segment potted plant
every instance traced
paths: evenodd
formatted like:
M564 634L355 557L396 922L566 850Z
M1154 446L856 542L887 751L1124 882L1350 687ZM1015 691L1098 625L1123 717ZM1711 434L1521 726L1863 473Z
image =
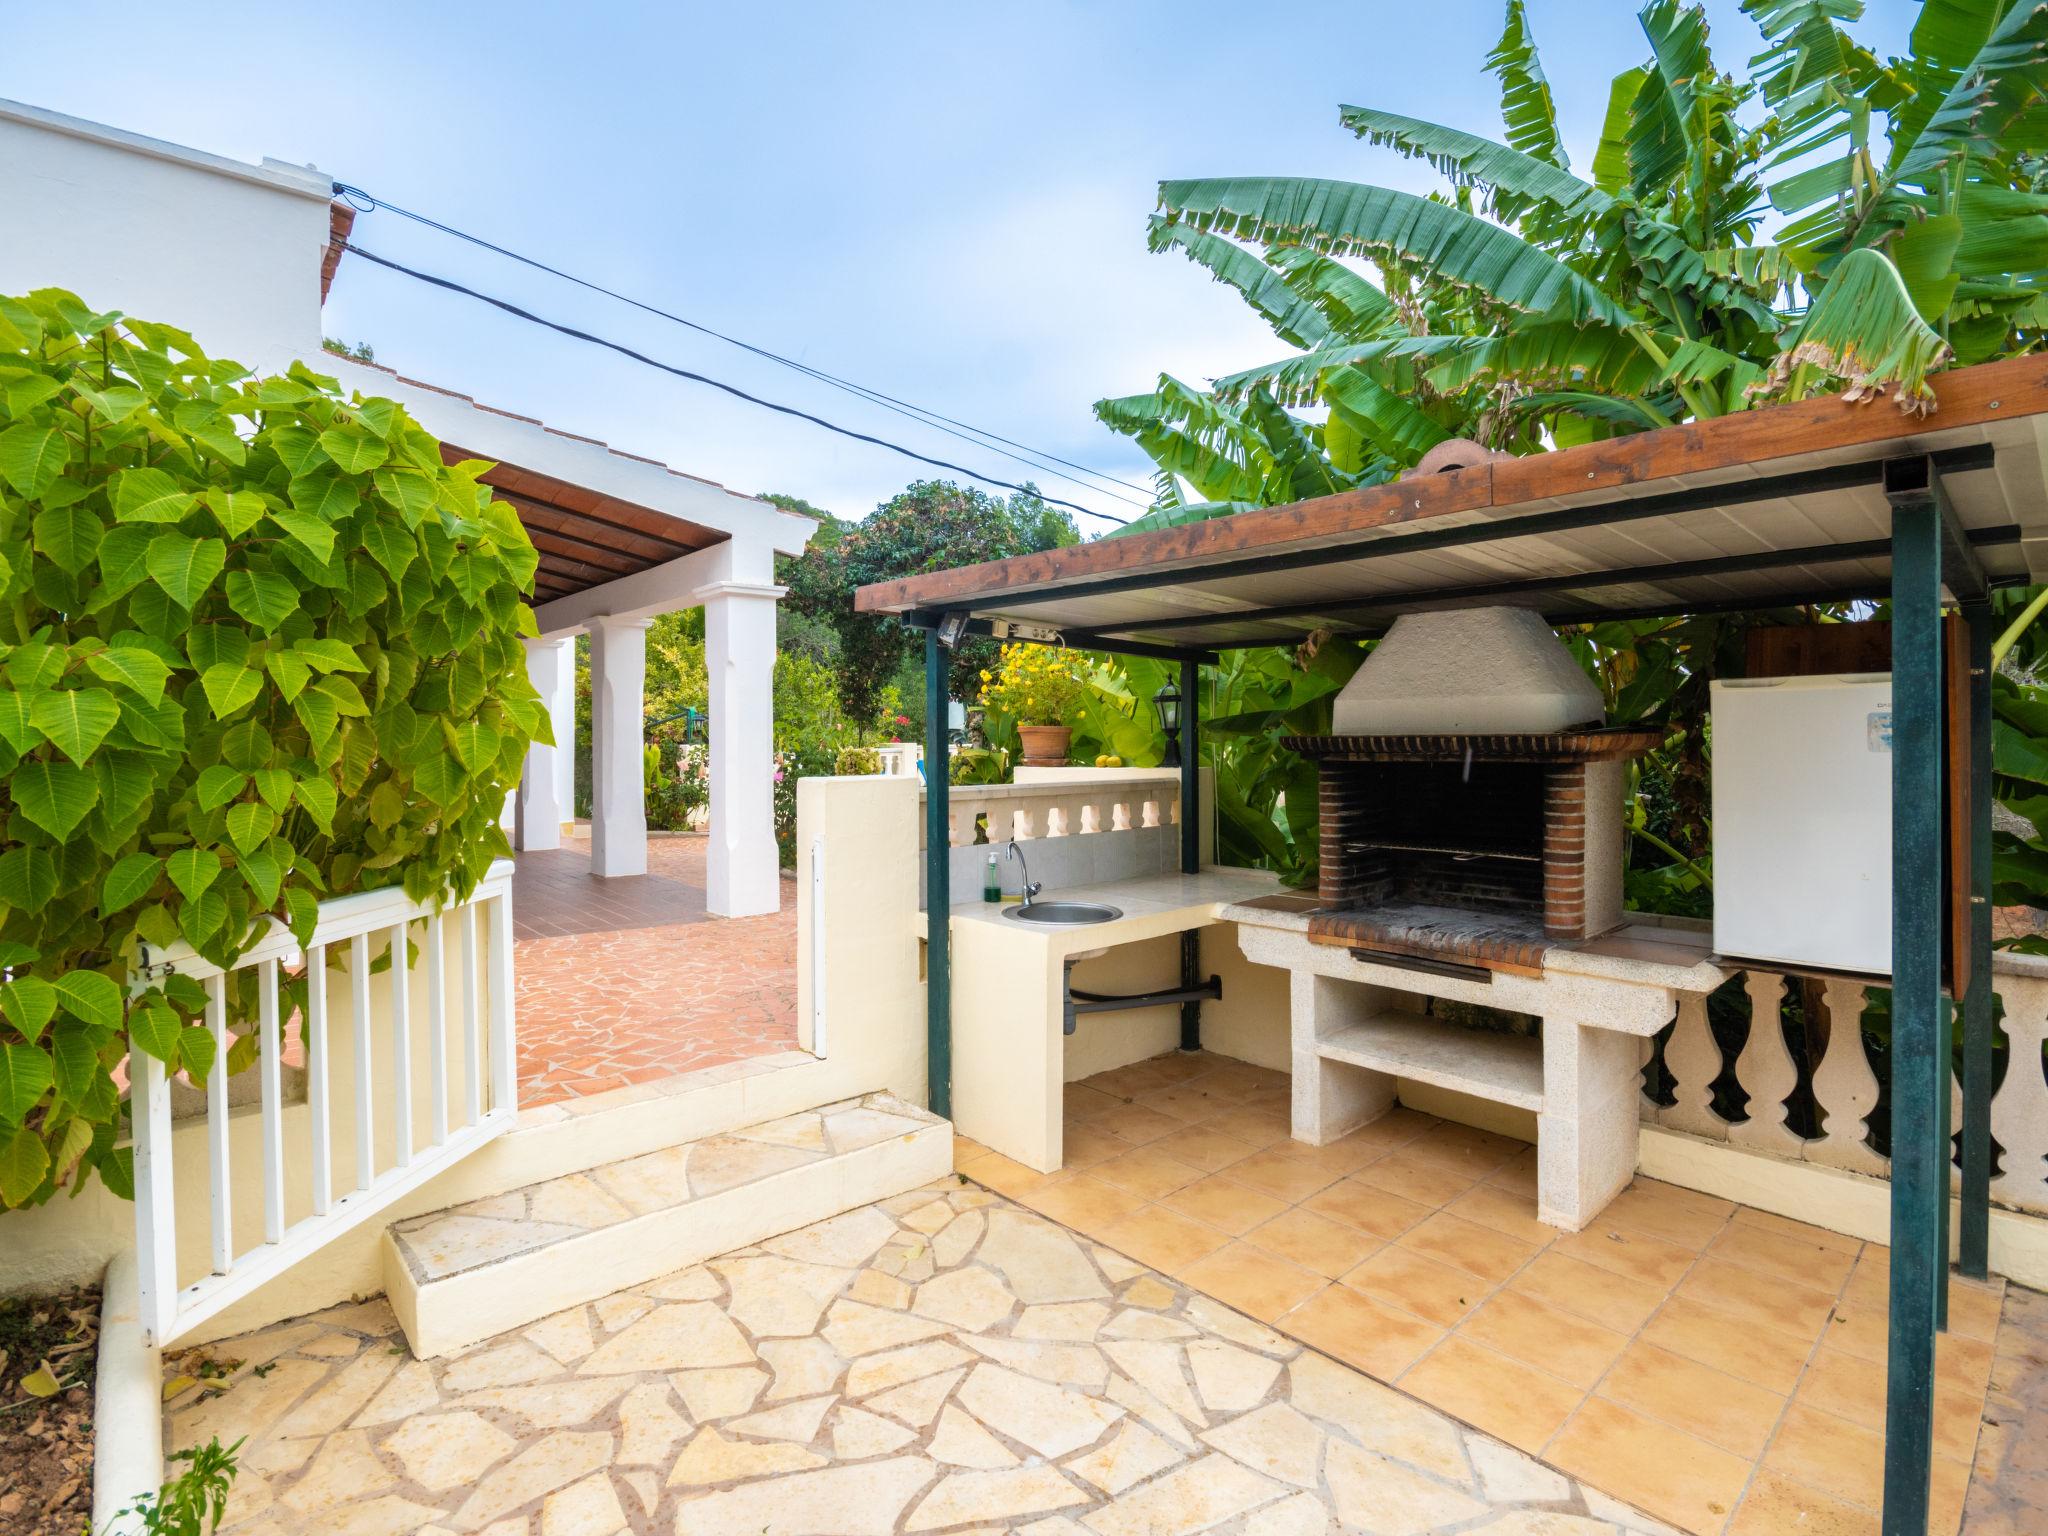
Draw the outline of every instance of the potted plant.
M1065 765L1073 731L1064 721L1076 706L1089 682L1090 668L1085 658L1063 648L1014 643L1003 646L999 665L993 676L984 675L983 705L1016 721L1024 765L1036 767Z

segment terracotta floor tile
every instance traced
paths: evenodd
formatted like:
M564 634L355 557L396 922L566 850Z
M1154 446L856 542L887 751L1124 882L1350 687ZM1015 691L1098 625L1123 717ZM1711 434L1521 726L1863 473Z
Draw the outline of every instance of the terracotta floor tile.
M1705 1256L1688 1274L1676 1291L1763 1326L1808 1337L1818 1337L1835 1308L1832 1295Z
M1666 1293L1660 1288L1621 1276L1546 1249L1513 1276L1510 1287L1578 1316L1621 1331L1632 1332L1640 1328L1666 1299Z
M1154 1143L1093 1165L1090 1176L1149 1200L1157 1200L1201 1178L1201 1170L1167 1156Z
M1880 1432L1868 1430L1845 1419L1796 1402L1789 1408L1762 1461L1763 1467L1795 1479L1841 1499L1872 1509L1880 1508L1883 1482L1883 1436Z
M1752 1460L1761 1455L1784 1410L1786 1398L1640 1340L1628 1347L1599 1384L1598 1395L1687 1431L1723 1449Z
M1888 1346L1888 1309L1881 1297L1873 1298L1867 1292L1856 1295L1845 1295L1837 1300L1824 1330L1823 1340L1827 1347L1838 1349L1865 1359L1882 1362L1886 1357Z
M1698 1251L1705 1248L1727 1224L1727 1216L1680 1197L1685 1193L1639 1180L1609 1203L1601 1214L1602 1221L1633 1229Z
M1861 1239L1750 1207L1737 1205L1730 1219L1734 1224L1757 1228L1838 1251L1855 1260L1866 1246Z
M1505 1289L1484 1302L1460 1325L1458 1336L1484 1345L1584 1389L1591 1389L1628 1346L1627 1336L1572 1315L1526 1295Z
M1949 1331L1958 1336L1990 1342L1996 1338L2003 1297L2003 1286L1975 1283L1958 1275L1952 1275L1950 1284Z
M1056 1176L1041 1173L998 1153L991 1153L975 1160L965 1172L976 1182L1004 1194L1017 1197Z
M1809 1288L1838 1293L1856 1263L1854 1254L1797 1234L1732 1220L1704 1250L1714 1259L1746 1267Z
M1478 1305L1492 1287L1472 1275L1395 1243L1378 1250L1343 1277L1344 1283L1446 1328L1456 1325Z
M1546 1246L1563 1235L1559 1229L1537 1219L1534 1195L1524 1195L1482 1182L1468 1190L1445 1207L1449 1213L1537 1247Z
M1558 1431L1582 1400L1583 1391L1454 1334L1399 1379L1401 1389L1533 1455Z
M1559 1233L1553 1241L1553 1250L1619 1274L1665 1288L1674 1287L1698 1259L1698 1254L1690 1248L1599 1219L1578 1233Z
M1443 1330L1388 1304L1334 1283L1281 1317L1275 1325L1313 1347L1384 1381L1394 1380L1443 1337Z
M1132 1145L1086 1122L1076 1123L1070 1121L1063 1127L1062 1146L1062 1167L1068 1171L1081 1171L1130 1151Z
M1214 1173L1253 1154L1258 1148L1249 1143L1214 1130L1210 1125L1204 1124L1175 1132L1152 1144L1156 1150L1207 1173Z
M1248 1234L1248 1240L1259 1248L1334 1280L1357 1265L1382 1244L1376 1237L1298 1206L1274 1217Z
M1094 1127L1133 1145L1145 1145L1183 1128L1185 1123L1135 1103L1123 1103L1101 1113L1090 1122Z
M1199 1124L1235 1107L1237 1102L1234 1096L1211 1091L1199 1080L1140 1095L1139 1101L1146 1107L1170 1116L1184 1124Z
M1214 1174L1191 1183L1167 1196L1161 1203L1170 1209L1234 1236L1242 1236L1257 1226L1291 1209L1287 1203L1272 1196L1232 1181L1224 1174Z
M1751 1475L1753 1463L1666 1425L1596 1397L1589 1399L1545 1449L1543 1459L1658 1517L1696 1532L1716 1533L1726 1523Z
M1800 1383L1794 1401L1840 1417L1882 1434L1886 1410L1886 1368L1882 1363L1863 1360L1838 1349L1819 1349ZM1937 1454L1965 1462L1973 1458L1983 1401L1978 1393L1937 1386L1934 1446Z
M1430 1215L1433 1207L1388 1192L1353 1177L1330 1186L1302 1202L1303 1208L1353 1226L1383 1240L1392 1240Z
M1069 1137L1075 1123L1086 1123L1119 1106L1123 1101L1116 1096L1082 1082L1064 1084L1063 1103Z
M1510 1190L1534 1201L1538 1191L1538 1162L1533 1148L1516 1155L1500 1168L1486 1176L1485 1182L1490 1185Z
M1982 1395L1989 1380L1994 1356L1992 1346L1978 1339L1967 1338L1953 1332L1938 1334L1936 1341L1937 1382L1939 1386L1964 1390Z
M1056 1221L1092 1236L1116 1221L1143 1207L1145 1202L1138 1196L1085 1174L1046 1182L1026 1190L1016 1197L1023 1204Z
M1226 1135L1261 1149L1288 1141L1291 1134L1290 1117L1286 1111L1272 1111L1246 1108L1225 1112L1203 1123L1202 1129Z
M1302 1201L1338 1180L1339 1174L1298 1161L1289 1154L1289 1144L1269 1148L1232 1165L1229 1173L1233 1180L1291 1202Z
M1511 1237L1444 1211L1428 1218L1400 1236L1399 1244L1462 1269L1496 1285L1505 1282L1540 1250L1534 1245Z
M1476 1176L1417 1156L1404 1147L1362 1167L1353 1177L1376 1188L1421 1204L1440 1207L1454 1199L1477 1181Z
M1510 1158L1526 1148L1528 1143L1449 1121L1442 1121L1420 1133L1407 1144L1406 1150L1425 1160L1440 1163L1477 1179L1499 1169Z
M1813 1351L1812 1344L1795 1336L1760 1327L1746 1319L1683 1296L1673 1296L1642 1329L1639 1339L1709 1366L1782 1396L1792 1393Z
M1876 1512L1864 1510L1774 1472L1758 1472L1727 1530L1727 1536L1878 1536L1881 1520Z
M1232 1243L1185 1267L1176 1278L1264 1322L1271 1322L1314 1295L1328 1283L1325 1277L1278 1258L1243 1241Z
M1111 1247L1137 1261L1173 1274L1231 1241L1225 1234L1158 1205L1149 1205L1113 1223L1094 1236Z

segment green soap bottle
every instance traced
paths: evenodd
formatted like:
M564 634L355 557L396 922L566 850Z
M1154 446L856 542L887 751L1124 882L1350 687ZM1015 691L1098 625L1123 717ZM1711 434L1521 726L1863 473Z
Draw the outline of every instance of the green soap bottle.
M999 904L1002 898L1000 870L997 855L991 852L986 861L982 895L985 904Z

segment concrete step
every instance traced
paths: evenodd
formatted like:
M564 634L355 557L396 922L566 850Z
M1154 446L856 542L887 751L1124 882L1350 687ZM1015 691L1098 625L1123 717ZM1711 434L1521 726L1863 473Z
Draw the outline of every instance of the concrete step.
M416 1356L429 1359L742 1246L746 1246L932 1181L950 1171L952 1156L951 1124L886 1093L875 1093L649 1153L393 1224L384 1234L383 1264L387 1293Z

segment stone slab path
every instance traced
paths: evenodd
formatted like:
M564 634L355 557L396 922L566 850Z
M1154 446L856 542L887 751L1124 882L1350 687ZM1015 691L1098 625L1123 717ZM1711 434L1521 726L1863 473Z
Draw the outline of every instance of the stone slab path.
M1962 1524L1966 1536L2037 1536L2048 1529L2048 1294L2012 1286L2007 1288L1988 1397Z
M441 1361L411 1360L383 1301L338 1308L205 1349L226 1374L186 1389L166 1409L168 1447L247 1437L225 1532L232 1536L441 1536L609 1536L626 1531L698 1536L877 1536L898 1532L1023 1531L1035 1536L1173 1536L1206 1531L1298 1536L1346 1528L1386 1536L1476 1532L1489 1536L1665 1536L1668 1529L1504 1444L1012 1202L955 1177L554 1316Z

